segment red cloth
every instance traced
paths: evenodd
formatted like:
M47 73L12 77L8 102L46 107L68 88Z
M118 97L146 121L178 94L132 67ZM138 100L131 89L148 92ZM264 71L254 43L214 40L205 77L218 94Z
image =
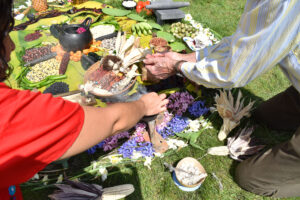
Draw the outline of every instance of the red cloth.
M76 139L80 132L84 121L84 111L80 105L59 98L55 98L50 94L42 94L38 92L15 90L8 87L3 83L0 83L0 188L6 190L11 185L19 184L28 180L50 163L58 159L69 149Z

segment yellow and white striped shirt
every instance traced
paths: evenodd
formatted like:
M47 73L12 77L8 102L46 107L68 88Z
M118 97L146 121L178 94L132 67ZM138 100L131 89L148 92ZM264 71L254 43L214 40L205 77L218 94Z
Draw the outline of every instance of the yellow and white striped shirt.
M206 87L223 88L242 87L260 75L278 64L296 89L300 92L300 0L248 0L246 4L245 9L236 31L232 36L224 38L216 45L202 49L197 59L197 63L185 62L181 67L183 74L191 80Z

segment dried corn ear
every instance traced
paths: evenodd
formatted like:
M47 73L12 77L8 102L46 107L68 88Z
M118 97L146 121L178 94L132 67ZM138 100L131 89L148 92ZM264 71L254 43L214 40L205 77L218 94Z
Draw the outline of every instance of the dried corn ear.
M61 75L65 74L65 73L67 69L68 63L69 65L70 57L70 53L68 52L67 51L64 55L60 64L59 73Z

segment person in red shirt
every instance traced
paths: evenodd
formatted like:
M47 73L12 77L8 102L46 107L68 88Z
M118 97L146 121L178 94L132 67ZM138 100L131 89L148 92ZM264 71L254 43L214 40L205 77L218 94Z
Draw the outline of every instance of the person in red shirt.
M165 95L159 95L156 93L149 93L141 97L139 100L127 103L116 103L103 108L87 107L67 101L61 98L55 98L50 94L43 94L26 90L16 90L8 87L3 82L9 75L10 69L7 63L10 59L10 53L14 50L15 46L9 35L14 23L12 12L12 0L0 0L0 200L23 199L18 184L26 181L32 177L50 163L56 160L67 158L84 151L110 136L129 129L135 125L143 116L153 115L166 110L166 105L168 102Z

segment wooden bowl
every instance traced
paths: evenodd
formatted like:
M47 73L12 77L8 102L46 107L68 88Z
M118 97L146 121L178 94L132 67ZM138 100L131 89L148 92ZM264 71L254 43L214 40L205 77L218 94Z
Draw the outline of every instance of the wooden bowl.
M126 100L126 94L132 89L136 82L136 78L133 78L130 83L120 91L117 92L112 94L101 94L93 92L89 92L94 95L100 99L105 102L125 102ZM91 73L98 69L100 67L101 61L99 61L95 63L86 71L84 78L84 83L88 82L90 77Z
M200 163L200 162L195 159L191 157L186 157L179 161L176 167L177 168L181 168L182 165L186 163L193 163L193 165L199 169L201 173L206 173L205 169L203 167ZM178 177L178 172L176 169L175 172L176 178L181 185L185 187L192 188L196 187L203 183L205 179L206 178L200 179L198 183L192 185L188 185L181 182L181 181Z

